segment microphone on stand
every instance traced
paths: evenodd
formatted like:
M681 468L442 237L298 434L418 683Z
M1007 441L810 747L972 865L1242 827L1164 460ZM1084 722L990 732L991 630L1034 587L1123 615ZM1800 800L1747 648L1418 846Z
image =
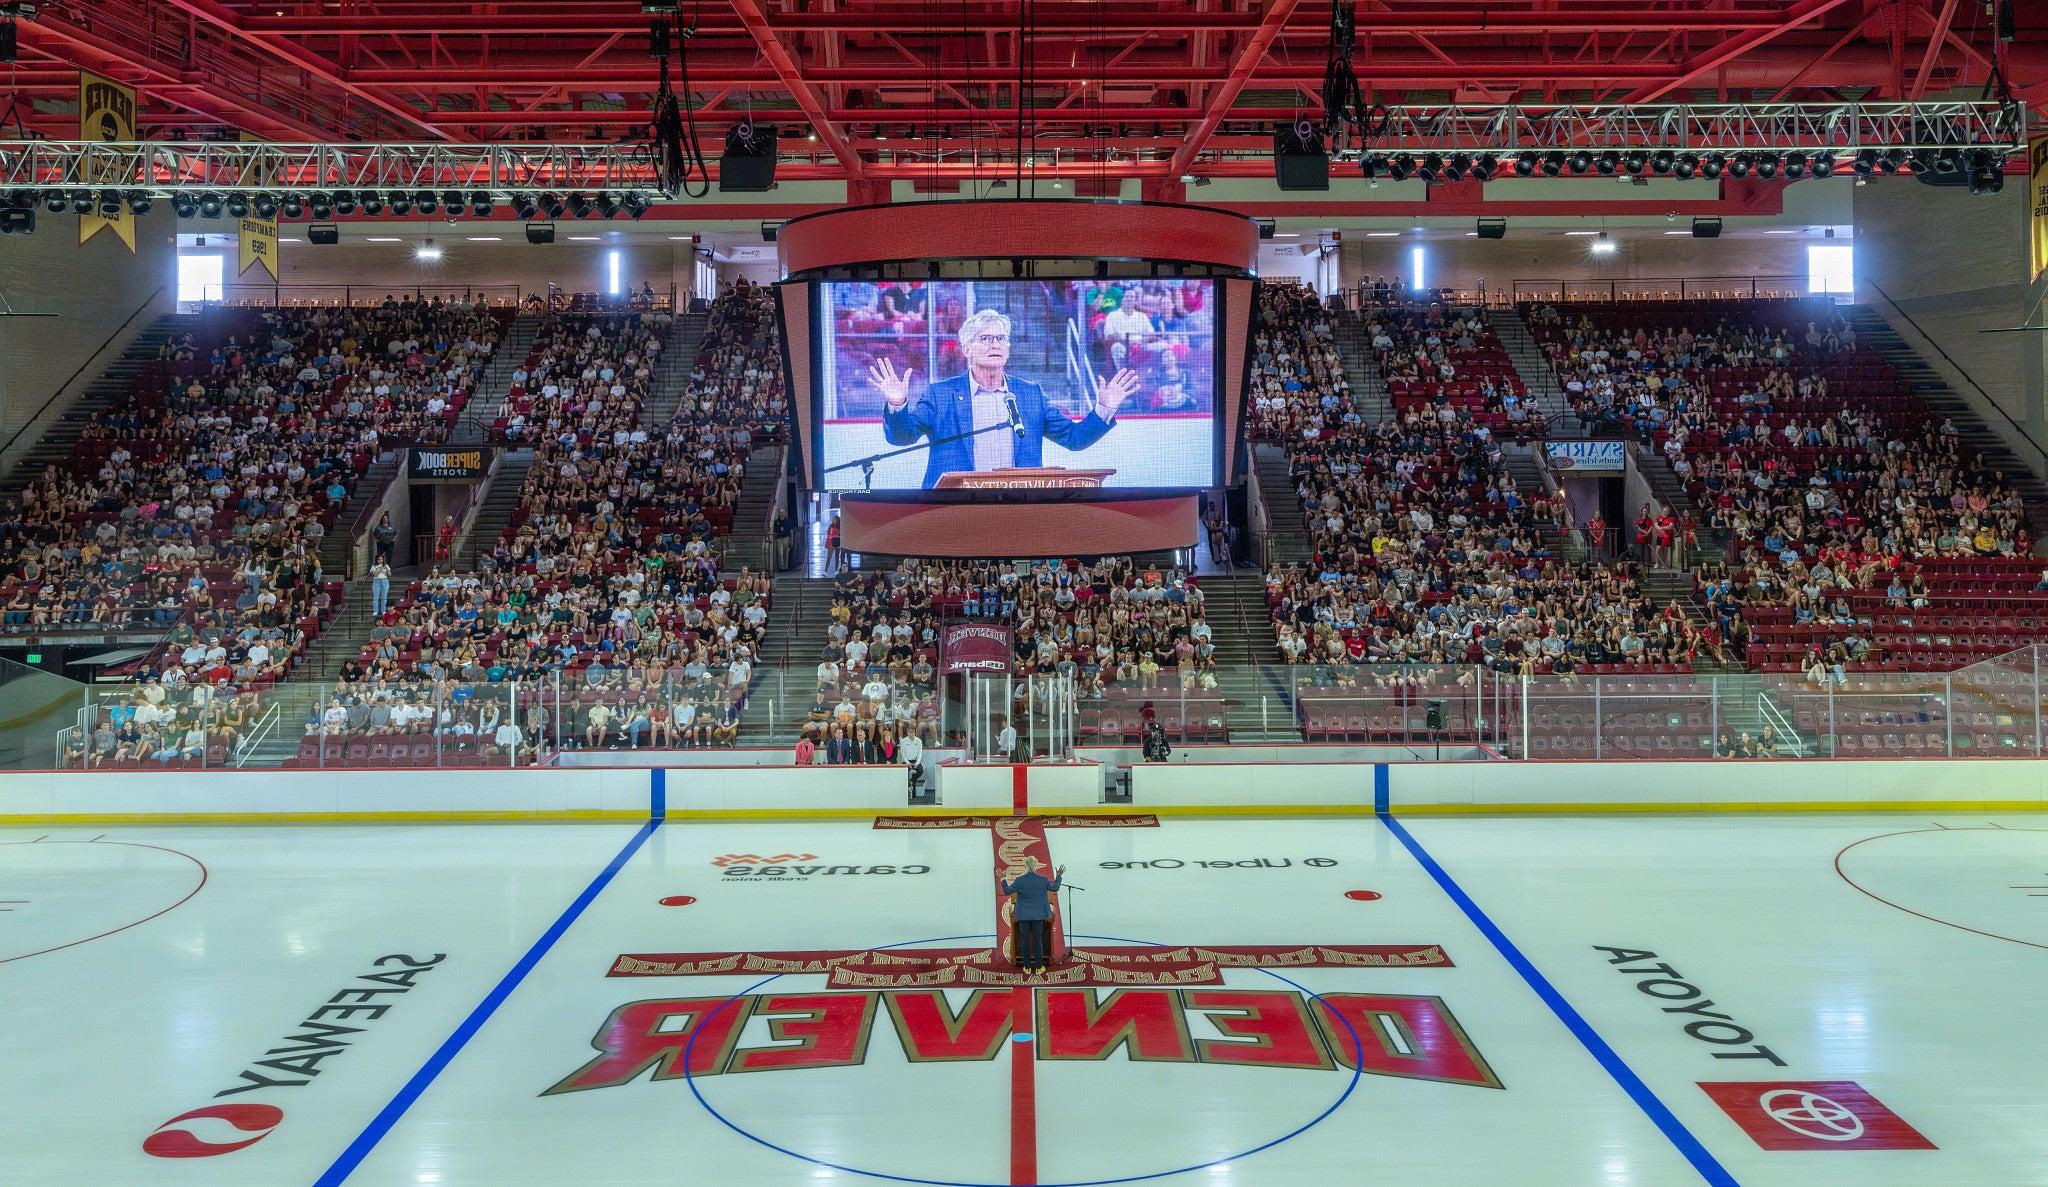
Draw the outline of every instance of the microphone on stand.
M1020 437L1025 433L1025 427L1014 393L1005 390L1004 395L1006 412L1012 432Z

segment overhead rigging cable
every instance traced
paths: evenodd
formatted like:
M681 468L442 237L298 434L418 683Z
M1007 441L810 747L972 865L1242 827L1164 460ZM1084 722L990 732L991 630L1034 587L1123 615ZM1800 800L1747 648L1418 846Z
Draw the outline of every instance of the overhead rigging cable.
M697 33L694 20L686 28L679 7L674 14L675 36L666 53L656 52L660 64L658 88L650 124L651 140L657 177L663 192L697 198L706 197L711 187L708 165L702 151L689 87L687 46ZM650 35L654 49L661 50L668 40L664 16L659 17ZM670 84L670 53L674 56L680 95Z

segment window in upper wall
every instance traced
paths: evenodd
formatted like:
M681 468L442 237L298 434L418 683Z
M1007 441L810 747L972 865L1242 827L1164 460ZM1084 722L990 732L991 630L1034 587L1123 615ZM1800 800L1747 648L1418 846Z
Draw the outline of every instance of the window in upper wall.
M1851 295L1854 289L1853 245L1830 244L1808 246L1808 292Z
M177 258L177 299L180 304L194 304L206 301L218 301L224 298L224 256L220 254L196 254L180 254Z

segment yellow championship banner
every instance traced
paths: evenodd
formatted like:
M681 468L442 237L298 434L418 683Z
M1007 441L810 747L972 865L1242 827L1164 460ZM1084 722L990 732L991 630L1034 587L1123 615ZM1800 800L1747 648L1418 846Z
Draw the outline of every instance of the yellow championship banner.
M273 281L278 280L277 242L278 226L276 218L264 219L245 217L239 220L237 277L243 274L254 264L260 263L269 273ZM246 141L257 139L244 132L242 139ZM270 179L262 178L258 184L269 184Z
M2031 141L2029 155L2029 188L2032 277L2037 279L2048 266L2048 135Z
M97 75L80 72L79 141L108 143L135 141L136 94L133 89ZM79 215L79 243L84 244L104 228L111 227L132 253L136 250L135 217L125 205L118 214L106 218L95 213ZM109 163L93 163L89 158L82 178L88 185L126 188L133 182L120 166Z

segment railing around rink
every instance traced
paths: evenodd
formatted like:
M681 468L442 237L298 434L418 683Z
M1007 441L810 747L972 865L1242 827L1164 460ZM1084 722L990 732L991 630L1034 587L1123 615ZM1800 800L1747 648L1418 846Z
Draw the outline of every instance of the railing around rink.
M1948 673L1846 672L1818 681L1795 675L1638 668L1589 674L1530 676L1473 665L1386 665L1321 662L1099 673L1078 667L1067 680L1015 681L1010 715L1024 752L1041 755L1056 737L1080 746L1142 746L1155 725L1169 745L1277 742L1405 746L1417 759L1484 749L1506 759L1924 758L2048 756L2048 644L2037 644ZM561 751L791 746L808 734L826 763L828 742L918 736L928 745L955 744L970 732L969 716L941 679L899 678L877 668L822 685L810 669L639 668L586 652L564 667L552 656L528 656L529 667L500 666L506 657L453 657L437 652L402 657L417 680L193 685L175 679L86 685L41 669L0 661L0 770L426 767L514 768L550 764ZM484 664L500 679L455 679ZM1056 703L1046 690L1070 688L1073 695Z

